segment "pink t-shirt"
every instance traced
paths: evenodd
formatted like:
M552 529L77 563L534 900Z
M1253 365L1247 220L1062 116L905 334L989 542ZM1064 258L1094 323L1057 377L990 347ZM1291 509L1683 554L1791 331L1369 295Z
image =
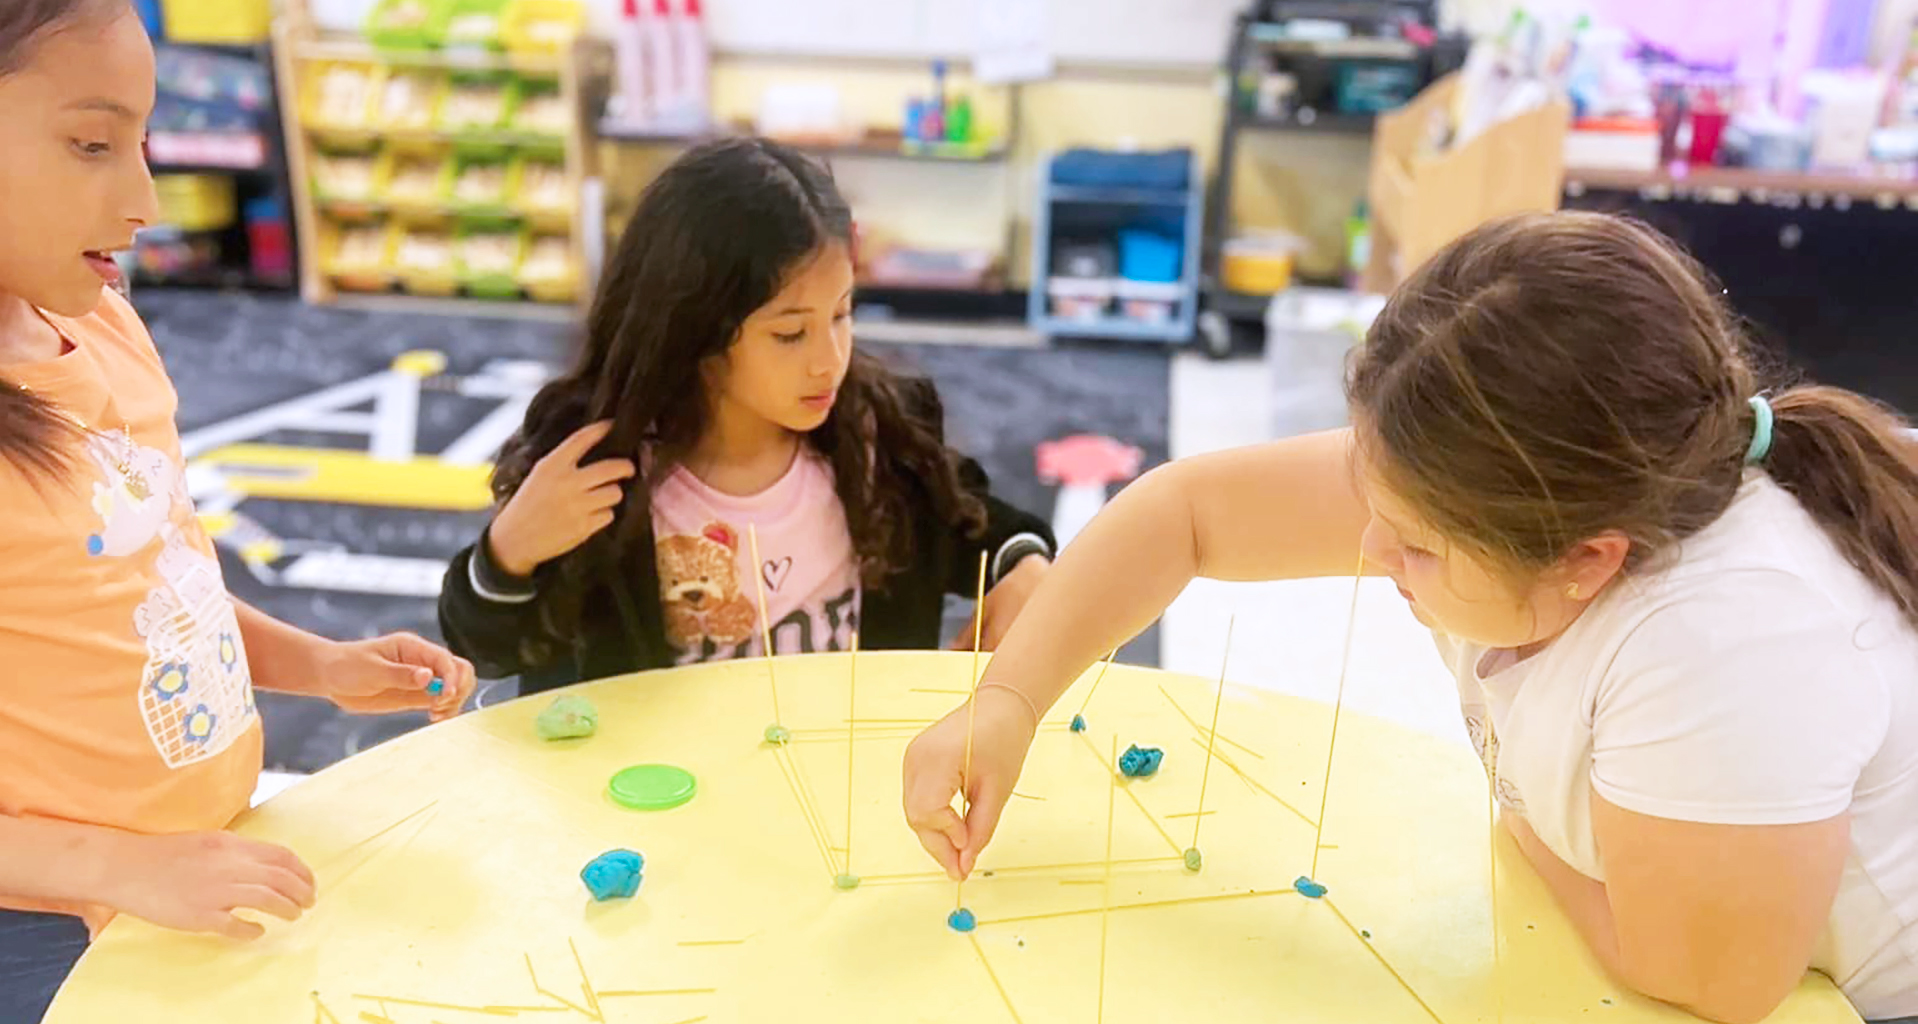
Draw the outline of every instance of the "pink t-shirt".
M656 558L667 638L679 652L679 665L759 655L763 649L759 610L762 591L776 654L792 654L847 650L857 625L860 594L858 571L843 509L829 464L817 453L804 448L783 477L758 495L740 497L717 492L682 467L675 469L651 495ZM756 532L759 558L753 558L752 532Z

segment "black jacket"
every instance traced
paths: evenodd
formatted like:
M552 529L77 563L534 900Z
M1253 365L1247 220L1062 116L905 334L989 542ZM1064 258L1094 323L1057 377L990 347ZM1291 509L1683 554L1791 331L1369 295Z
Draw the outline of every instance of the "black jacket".
M671 666L678 654L667 640L657 570L650 557L621 577L603 576L583 603L583 618L571 655L554 664L531 664L525 659L523 640L540 634L540 601L531 581L510 577L492 561L485 536L453 557L439 601L440 625L449 648L473 662L483 678L521 677L521 693L538 692L581 681ZM981 551L989 555L989 586L1037 539L1049 557L1057 548L1049 523L992 497L985 472L973 459L960 457L960 481L986 504L987 520L982 536L969 539L957 524L932 525L936 519L930 492L915 486L911 498L921 543L904 570L892 576L881 589L863 588L859 624L862 649L935 649L940 645L944 595L974 596ZM928 384L919 397L931 424L944 424L937 396ZM474 587L474 576L494 595L512 594L514 601L491 600ZM653 543L648 523L644 551Z

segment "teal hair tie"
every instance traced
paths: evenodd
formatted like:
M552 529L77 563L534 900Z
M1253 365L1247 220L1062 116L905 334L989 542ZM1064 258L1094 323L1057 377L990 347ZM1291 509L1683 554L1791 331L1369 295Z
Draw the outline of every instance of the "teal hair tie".
M1772 446L1774 422L1774 412L1767 398L1761 394L1748 399L1748 403L1754 412L1755 420L1752 438L1745 456L1745 464L1750 465L1758 465L1766 459Z

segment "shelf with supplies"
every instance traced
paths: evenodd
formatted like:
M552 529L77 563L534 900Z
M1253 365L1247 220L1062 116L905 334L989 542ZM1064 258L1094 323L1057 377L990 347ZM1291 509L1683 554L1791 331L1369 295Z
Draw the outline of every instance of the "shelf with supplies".
M1150 153L1073 150L1052 156L1041 165L1032 241L1033 284L1028 294L1028 327L1048 337L1082 337L1184 344L1194 339L1199 298L1199 257L1204 191L1199 162L1189 149Z
M1918 177L1905 170L1889 172L1827 170L1823 171L1787 171L1713 166L1654 170L1604 169L1568 167L1565 171L1565 191L1574 195L1590 190L1634 192L1655 199L1690 197L1710 202L1768 202L1782 199L1804 203L1873 204L1882 209L1906 208L1918 210Z
M310 302L327 303L349 295L397 293L414 297L560 304L580 302L588 285L581 202L588 171L579 83L598 53L594 43L577 39L549 48L520 52L493 45L448 49L371 28L399 5L378 6L368 22L374 39L322 35L297 1L278 23L282 99L301 240L310 257L301 266L301 291Z
M884 293L880 304L909 315L944 315L968 308L1017 313L1018 304L1003 287L1006 268L1015 265L1023 175L1013 172L1021 112L1020 85L979 81L968 62L867 56L835 58L830 82L780 56L723 54L718 61L765 76L755 88L681 95L670 92L664 103L652 97L659 84L618 60L603 92L587 99L606 191L606 239L614 246L646 186L677 152L720 138L764 137L881 189L912 190L921 174L935 187L974 202L975 226L933 237L918 218L889 214L884 203L863 204L860 214L861 293Z
M1466 39L1438 31L1437 5L1413 0L1326 3L1309 0L1263 0L1238 15L1224 44L1225 107L1207 210L1202 265L1209 281L1225 279L1228 243L1244 236L1231 214L1243 156L1276 163L1286 159L1287 148L1256 145L1244 137L1305 134L1375 143L1380 122L1440 75L1464 61ZM1220 356L1232 350L1234 327L1260 324L1266 304L1221 287L1208 287L1200 326L1209 352Z
M273 56L263 45L216 45L163 41L155 43L155 105L144 150L160 202L159 220L140 233L130 259L133 286L230 287L278 291L293 287L296 261L290 205L290 183L276 102Z

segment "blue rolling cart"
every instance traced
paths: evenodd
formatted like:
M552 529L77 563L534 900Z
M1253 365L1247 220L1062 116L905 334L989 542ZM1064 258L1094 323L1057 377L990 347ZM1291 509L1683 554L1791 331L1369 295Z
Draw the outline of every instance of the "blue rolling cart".
M1189 149L1157 153L1112 153L1076 149L1050 157L1041 166L1033 235L1033 281L1028 294L1029 326L1049 337L1099 338L1185 344L1194 340L1199 298L1204 201L1203 178L1195 156Z

